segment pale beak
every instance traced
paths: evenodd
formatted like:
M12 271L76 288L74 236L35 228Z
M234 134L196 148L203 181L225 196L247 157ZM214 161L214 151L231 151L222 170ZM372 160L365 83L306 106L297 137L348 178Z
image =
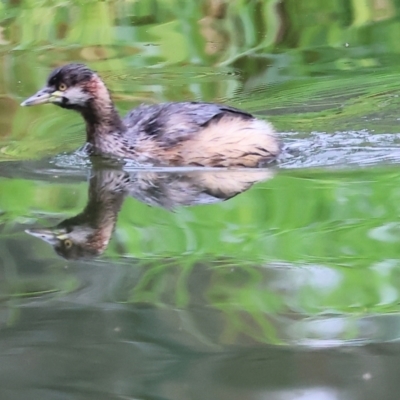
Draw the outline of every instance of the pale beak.
M30 106L43 104L50 103L57 103L61 102L62 98L62 92L58 91L54 91L50 88L45 87L21 103L21 106Z
M50 244L50 245L54 245L58 243L60 240L64 240L66 237L66 233L64 230L60 229L56 229L54 230L46 228L41 228L43 229L29 229L25 230L25 232L46 242Z

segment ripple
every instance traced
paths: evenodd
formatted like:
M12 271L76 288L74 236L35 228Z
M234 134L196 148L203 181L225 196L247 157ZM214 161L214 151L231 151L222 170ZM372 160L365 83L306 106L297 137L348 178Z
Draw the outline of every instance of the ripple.
M400 134L374 134L368 131L365 130L361 131L345 131L332 133L317 132L313 132L306 137L300 137L301 133L286 133L280 134L285 145L285 149L284 153L280 159L279 166L285 169L319 167L343 167L354 166L365 167L375 165L391 163L400 163Z
M365 130L360 131L342 131L334 133L314 132L307 134L296 132L285 132L280 134L284 146L284 150L275 167L287 170L293 170L315 168L329 168L342 169L357 167L361 168L389 164L400 164L400 134L375 134ZM1 175L7 177L21 177L35 179L53 179L86 180L92 166L92 161L85 151L85 146L71 153L62 153L52 157L39 160L19 161L3 161ZM146 164L140 164L133 160L113 160L103 160L107 166L112 166L116 163L128 172L143 171L180 173L195 171L222 171L227 169L215 168L185 167L157 167Z

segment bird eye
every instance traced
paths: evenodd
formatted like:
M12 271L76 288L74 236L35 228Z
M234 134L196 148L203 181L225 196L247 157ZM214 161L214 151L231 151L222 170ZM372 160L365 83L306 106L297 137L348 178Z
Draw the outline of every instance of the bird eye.
M64 83L60 83L58 87L58 90L63 91L65 91L67 89L67 85Z
M73 243L70 239L65 239L63 243L66 249L70 249L72 247Z

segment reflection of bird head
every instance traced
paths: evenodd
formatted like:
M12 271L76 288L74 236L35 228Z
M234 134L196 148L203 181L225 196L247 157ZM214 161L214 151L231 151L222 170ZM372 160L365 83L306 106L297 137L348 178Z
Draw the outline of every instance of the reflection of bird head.
M69 222L77 217L75 217L62 222L56 226L51 228L43 228L26 230L27 233L40 239L52 245L57 254L67 259L75 259L95 257L103 252L107 245L109 240L98 230L91 228L85 224L81 225L75 225Z

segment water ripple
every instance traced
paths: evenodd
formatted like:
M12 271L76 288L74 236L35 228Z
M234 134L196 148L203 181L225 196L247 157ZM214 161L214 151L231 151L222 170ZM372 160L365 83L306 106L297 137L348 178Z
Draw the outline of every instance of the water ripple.
M347 131L331 133L319 132L313 132L305 137L301 137L300 133L282 133L282 139L285 144L285 149L284 153L280 159L280 167L289 169L296 168L325 167L341 167L354 166L365 167L373 165L392 163L400 163L400 134L374 134L368 131L364 130L362 131Z

